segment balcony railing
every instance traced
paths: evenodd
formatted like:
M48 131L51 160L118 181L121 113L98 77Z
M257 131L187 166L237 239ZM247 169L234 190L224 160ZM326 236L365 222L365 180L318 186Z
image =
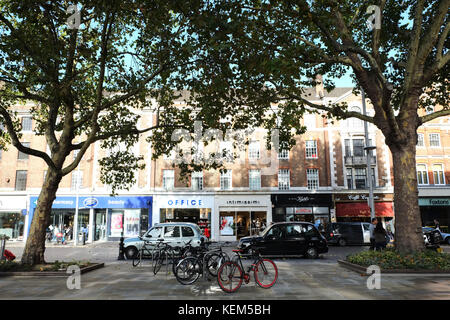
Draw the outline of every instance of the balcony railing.
M345 165L351 166L354 165L366 165L367 162L366 157L367 156L345 156ZM369 159L370 159L370 163L371 165L375 165L376 163L376 157L374 156L370 156Z

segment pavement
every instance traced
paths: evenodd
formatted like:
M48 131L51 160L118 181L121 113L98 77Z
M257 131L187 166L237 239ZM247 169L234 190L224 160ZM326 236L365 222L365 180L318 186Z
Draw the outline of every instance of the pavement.
M252 281L247 285L243 284L237 293L230 294L224 293L217 284L215 279L199 279L195 284L187 286L179 284L173 275L165 273L164 266L155 277L148 261L144 261L143 266L133 267L130 260L118 261L118 242L108 242L106 243L90 244L83 247L57 246L48 246L45 256L47 261L61 260L65 261L80 260L95 262L104 262L106 267L81 275L81 289L68 290L66 278L5 277L0 278L0 299L132 299L168 300L191 299L239 299L262 300L266 299L289 300L293 299L320 300L386 299L391 300L416 299L450 299L450 275L381 275L380 289L368 289L367 285L368 277L338 266L337 261L352 253L367 249L367 247L331 247L328 253L315 260L299 258L274 259L279 269L279 277L275 286L269 289L261 289ZM16 245L7 246L19 259L24 246Z

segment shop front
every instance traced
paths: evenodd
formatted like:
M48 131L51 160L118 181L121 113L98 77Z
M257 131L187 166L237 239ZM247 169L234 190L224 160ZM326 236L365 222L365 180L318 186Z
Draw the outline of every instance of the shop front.
M336 216L338 222L370 222L371 214L368 203L369 195L367 194L359 194L354 193L350 194L334 194ZM392 224L394 216L393 203L393 194L374 194L375 217L380 218L382 222Z
M273 212L273 218L274 222L280 222L301 221L313 223L322 229L327 227L330 222L330 216L332 205L332 198L331 194L272 194Z
M437 220L439 222L441 231L447 233L450 231L449 227L450 221L450 197L428 197L426 198L419 198L419 205L421 216L422 222L422 226L427 226L434 227L434 220Z
M25 196L0 196L0 235L4 235L8 236L12 240L23 240L24 233L24 229L26 217L27 197Z
M211 231L211 224L214 207L214 196L185 194L178 194L174 195L155 195L154 199L153 214L153 223L176 222L188 222L197 224L204 234L212 236Z
M105 196L82 196L78 197L78 220L75 224L76 208L77 204L76 197L64 196L56 198L53 203L50 223L52 229L56 228L61 231L68 230L68 241L74 240L74 236L85 230L88 242L97 241L118 240L122 235L126 238L139 236L146 232L151 225L152 197L126 196L109 197ZM30 215L29 220L31 223L37 203L37 197L30 197ZM30 222L27 227L27 234L28 234L30 226ZM78 225L78 230L73 229Z
M235 241L245 236L258 235L266 226L272 222L271 202L270 195L258 195L250 194L248 195L217 195L215 199L216 211L220 214L215 217L213 225L213 234L221 241Z

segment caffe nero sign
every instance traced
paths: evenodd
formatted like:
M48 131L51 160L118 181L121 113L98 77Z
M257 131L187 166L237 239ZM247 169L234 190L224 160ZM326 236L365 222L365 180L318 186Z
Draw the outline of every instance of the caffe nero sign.
M420 198L419 201L419 206L450 206L450 198Z

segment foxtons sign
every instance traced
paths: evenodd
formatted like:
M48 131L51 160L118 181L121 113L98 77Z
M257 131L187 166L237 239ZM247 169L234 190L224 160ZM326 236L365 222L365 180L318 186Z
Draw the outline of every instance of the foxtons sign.
M419 201L419 206L450 206L450 198L420 198Z

